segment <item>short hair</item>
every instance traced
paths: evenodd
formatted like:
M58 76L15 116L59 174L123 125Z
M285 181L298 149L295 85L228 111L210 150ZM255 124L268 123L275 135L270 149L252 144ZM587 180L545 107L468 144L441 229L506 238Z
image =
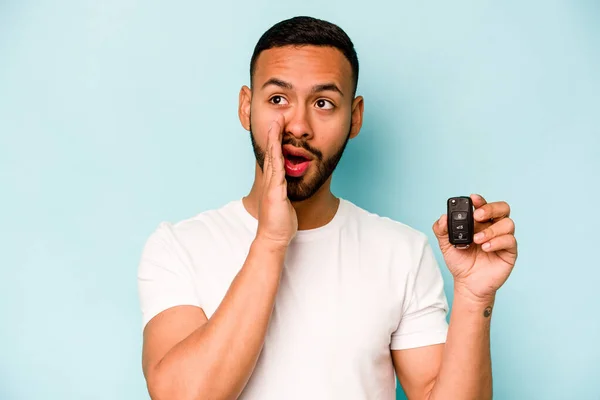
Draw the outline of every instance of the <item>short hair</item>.
M250 79L252 83L258 57L262 51L277 47L310 45L332 47L340 50L345 57L350 63L352 71L352 78L354 86L353 91L353 97L356 92L358 80L359 68L358 58L352 42L348 35L338 26L327 21L306 16L298 16L280 22L274 25L261 36L254 49L250 64Z

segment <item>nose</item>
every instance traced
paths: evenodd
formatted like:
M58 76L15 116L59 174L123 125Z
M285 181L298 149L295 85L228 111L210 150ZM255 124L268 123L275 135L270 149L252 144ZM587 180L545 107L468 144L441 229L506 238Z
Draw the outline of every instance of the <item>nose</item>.
M300 140L307 140L313 137L313 133L306 108L304 105L299 105L290 110L284 115L287 122L284 133L289 134Z

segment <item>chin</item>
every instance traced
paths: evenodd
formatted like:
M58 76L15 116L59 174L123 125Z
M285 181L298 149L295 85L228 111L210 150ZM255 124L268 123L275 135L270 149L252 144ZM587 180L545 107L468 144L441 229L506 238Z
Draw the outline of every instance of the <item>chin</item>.
M301 177L286 177L288 184L288 191L287 189L288 198L293 202L298 202L306 200L312 197L317 193L321 186L316 187L316 182L310 182L313 184L305 184L306 180L305 175Z

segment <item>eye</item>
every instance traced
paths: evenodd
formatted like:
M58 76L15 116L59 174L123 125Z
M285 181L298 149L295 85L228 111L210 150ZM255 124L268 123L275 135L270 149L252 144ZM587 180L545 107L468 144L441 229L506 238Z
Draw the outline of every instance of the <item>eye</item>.
M323 99L319 99L315 104L319 109L328 110L332 109L335 107L331 101Z
M282 96L277 95L272 97L269 100L270 103L277 105L283 105L287 104L286 101L286 99Z

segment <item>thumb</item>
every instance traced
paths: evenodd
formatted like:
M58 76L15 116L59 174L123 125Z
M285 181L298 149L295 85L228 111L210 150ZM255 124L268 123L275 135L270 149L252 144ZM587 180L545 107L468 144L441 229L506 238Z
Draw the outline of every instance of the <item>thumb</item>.
M450 245L448 237L448 231L447 216L448 215L444 214L433 224L432 229L434 233L437 238L441 248L444 248Z

